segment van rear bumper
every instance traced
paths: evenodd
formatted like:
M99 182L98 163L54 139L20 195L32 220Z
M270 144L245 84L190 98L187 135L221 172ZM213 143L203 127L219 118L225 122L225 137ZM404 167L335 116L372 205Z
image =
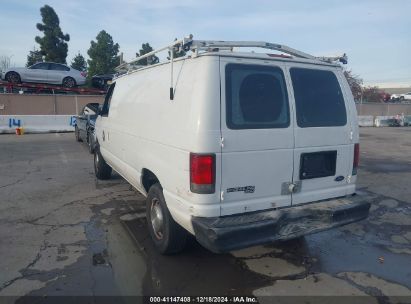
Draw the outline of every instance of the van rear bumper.
M367 218L369 213L370 203L364 196L357 195L347 197L328 200L302 205L294 206L273 210L268 210L244 214L210 218L200 217L192 217L192 222L196 238L203 246L212 251L219 253L280 240L290 239L344 225Z

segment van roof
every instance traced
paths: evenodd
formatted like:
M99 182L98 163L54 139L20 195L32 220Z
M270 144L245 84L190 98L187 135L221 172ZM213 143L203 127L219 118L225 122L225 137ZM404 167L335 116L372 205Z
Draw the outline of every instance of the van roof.
M262 41L230 41L208 40L194 40L192 34L179 40L176 40L171 44L156 50L151 51L136 58L129 62L122 62L116 69L117 72L122 72L127 75L134 72L139 69L145 69L149 67L138 65L138 62L145 58L149 58L157 53L168 50L171 55L170 61L172 66L174 60L173 56L174 50L187 52L191 50L195 54L184 58L195 58L199 56L216 55L221 56L262 59L267 60L282 60L306 63L317 65L340 66L334 62L336 61L347 64L347 57L345 53L341 56L327 57L317 57L296 49L284 45ZM234 52L234 48L260 48L287 54L288 55L280 54L281 55L274 54ZM162 64L151 65L151 67L157 66Z
M222 51L208 51L182 57L174 59L174 62L178 62L184 60L192 60L200 57L209 56L216 56L237 58L256 59L267 61L273 61L294 62L310 64L315 65L328 66L341 68L341 66L337 63L322 61L315 59L309 59L296 57L288 55L271 53L264 53L244 52ZM136 69L132 69L127 71L126 73L120 74L114 77L113 82L117 79L134 73L140 71L148 69L157 67L163 65L170 64L170 61L166 61L155 64L144 66L140 66Z
M242 58L257 59L261 59L271 61L279 61L298 62L317 65L323 65L337 67L341 67L339 63L331 62L321 61L317 59L309 59L297 57L289 55L274 53L266 53L244 52L220 51L213 52L204 52L197 55L198 57L205 56L216 56L229 57Z

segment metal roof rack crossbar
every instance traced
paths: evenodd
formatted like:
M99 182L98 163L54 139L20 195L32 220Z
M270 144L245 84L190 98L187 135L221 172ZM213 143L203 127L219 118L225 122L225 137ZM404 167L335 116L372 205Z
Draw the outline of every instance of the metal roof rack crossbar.
M272 43L261 41L225 41L203 40L193 40L193 36L192 34L180 40L176 40L172 43L166 46L137 57L129 62L124 62L115 68L116 71L120 73L127 73L145 66L138 65L139 61L145 58L149 58L157 53L167 50L170 50L171 75L170 96L170 100L173 100L174 96L173 81L173 70L174 54L173 50L193 51L197 56L200 51L229 50L233 51L235 47L242 48L261 48L278 51L300 58L330 63L336 61L346 64L348 59L346 53L340 56L328 57L317 57L281 44Z
M245 47L263 48L266 49L279 51L296 57L307 59L324 61L329 63L334 61L338 61L346 65L348 59L346 53L340 56L328 57L317 57L301 51L292 48L285 45L278 44L261 41L224 41L202 40L193 40L190 44L190 49L194 51L205 50L216 48L224 48Z
M151 57L157 53L167 50L177 49L186 51L190 50L197 53L200 51L205 51L215 49L232 49L235 47L261 48L283 52L290 55L301 58L328 62L339 61L345 64L347 63L347 58L346 53L340 56L330 57L317 57L301 51L292 48L285 45L261 41L228 41L206 40L193 40L193 35L190 35L182 39L177 40L166 46L137 57L129 62L125 62L116 67L117 71L133 69L144 67L144 66L135 65L142 59ZM171 52L170 61L173 61L173 52Z

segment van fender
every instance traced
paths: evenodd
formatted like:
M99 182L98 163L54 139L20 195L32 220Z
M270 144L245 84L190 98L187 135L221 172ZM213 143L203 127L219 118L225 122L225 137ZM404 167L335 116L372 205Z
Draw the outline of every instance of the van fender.
M178 199L178 197L164 189L163 188L163 193L166 203L168 209L174 221L176 222L186 230L194 236L194 229L192 223L192 216L187 205L182 201Z
M186 230L193 234L194 230L191 221L191 216L188 209L185 204L174 195L163 188L163 193L165 200L166 205L174 221L184 228ZM153 184L157 183L161 184L160 180L154 172L146 168L141 171L140 184L143 186L141 187L145 192L146 196L150 188Z

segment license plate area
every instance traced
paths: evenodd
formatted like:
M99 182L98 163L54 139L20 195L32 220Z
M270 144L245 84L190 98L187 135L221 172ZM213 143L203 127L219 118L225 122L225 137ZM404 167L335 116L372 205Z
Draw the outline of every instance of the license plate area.
M302 153L300 157L300 180L317 178L330 176L334 176L336 172L337 151L320 151L322 152Z

